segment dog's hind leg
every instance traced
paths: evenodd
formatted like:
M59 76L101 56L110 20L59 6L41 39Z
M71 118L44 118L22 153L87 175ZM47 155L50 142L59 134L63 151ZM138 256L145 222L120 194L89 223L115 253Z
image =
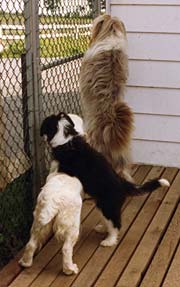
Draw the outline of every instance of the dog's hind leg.
M108 234L106 238L102 241L100 242L101 246L108 247L112 246L117 244L119 229L115 227L114 226L111 220L106 220L108 219L104 218L105 223Z
M63 259L63 272L68 275L75 274L77 274L79 270L78 269L77 265L74 263L73 262L73 258L72 260L73 254L73 249L75 244L76 244L79 234L79 230L75 230L77 231L70 232L65 239L62 249Z
M52 225L51 223L50 223L45 226L43 226L35 220L34 221L31 230L31 234L29 242L26 245L23 256L22 257L19 261L19 264L24 267L28 267L32 266L33 262L33 256L37 249L39 250L50 234L51 233Z

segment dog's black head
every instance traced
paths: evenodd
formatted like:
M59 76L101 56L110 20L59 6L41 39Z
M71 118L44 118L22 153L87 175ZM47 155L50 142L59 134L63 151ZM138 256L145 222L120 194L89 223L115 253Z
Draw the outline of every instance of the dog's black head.
M66 114L62 112L61 112L57 115L52 115L44 119L44 120L42 123L40 130L40 135L43 136L45 135L47 138L48 143L52 144L52 146L59 145L60 145L66 142L68 137L71 136L71 137L77 135L77 133L75 129L74 128L74 124L70 117Z

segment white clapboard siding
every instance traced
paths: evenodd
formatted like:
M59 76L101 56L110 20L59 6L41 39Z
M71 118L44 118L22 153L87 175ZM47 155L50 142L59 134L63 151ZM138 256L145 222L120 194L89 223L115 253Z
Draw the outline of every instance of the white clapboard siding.
M120 17L125 24L128 31L138 32L142 32L169 33L180 33L180 6L162 6L132 5L111 5L111 14L114 16ZM143 4L145 1L142 0Z
M140 33L127 33L128 39L129 46L128 53L130 59L159 60L176 61L180 61L180 34L166 34Z
M166 142L154 141L134 140L133 141L132 147L133 161L136 162L141 163L145 163L157 165L180 167L180 144L178 143L174 143L170 142L170 143Z
M107 0L107 10L112 16L116 16L124 22L126 27L128 40L129 72L129 76L125 99L132 108L135 115L135 127L132 146L134 162L157 164L161 164L167 166L176 166L180 167L180 0Z
M135 126L136 128L134 134L134 139L151 140L155 141L172 142L176 142L180 143L180 117L165 116L153 115L139 114L135 114Z
M145 87L128 87L126 91L126 100L135 113L151 114L164 115L180 116L180 93L179 89L171 90L173 89L161 89Z
M148 61L130 60L129 63L129 76L128 85L133 86L138 86L166 88L173 88L180 89L180 62L176 62L156 61Z

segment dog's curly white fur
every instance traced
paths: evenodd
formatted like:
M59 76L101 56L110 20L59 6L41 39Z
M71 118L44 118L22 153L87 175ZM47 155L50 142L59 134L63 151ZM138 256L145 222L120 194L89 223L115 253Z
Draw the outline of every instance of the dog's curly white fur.
M47 239L50 234L54 233L58 241L63 241L62 254L63 252L63 272L66 274L78 274L78 266L72 261L73 252L73 248L78 239L80 226L80 216L82 204L82 186L80 182L77 178L68 176L69 175L53 172L47 178L46 184L43 187L38 197L36 207L34 213L34 219L31 231L30 239L25 248L23 256L18 263L25 267L30 267L33 262L33 256L36 250L41 248L42 245Z

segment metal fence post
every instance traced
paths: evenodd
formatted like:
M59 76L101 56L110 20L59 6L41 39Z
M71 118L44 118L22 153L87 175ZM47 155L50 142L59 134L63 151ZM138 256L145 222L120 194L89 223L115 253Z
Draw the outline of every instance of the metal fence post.
M24 0L25 29L26 60L27 91L28 111L28 119L29 123L30 135L31 156L33 167L33 180L34 198L36 198L38 192L41 184L41 162L43 158L42 155L42 146L40 136L40 125L41 103L41 71L40 66L39 43L39 16L38 9L39 11L38 3L40 1L28 0Z
M30 148L29 128L28 115L28 103L27 86L27 80L26 63L26 55L24 52L21 56L21 65L22 83L22 100L23 118L23 136L24 148L24 152L28 155L29 159L31 157Z
M91 2L93 2L93 16L94 18L101 14L101 0L96 0Z

